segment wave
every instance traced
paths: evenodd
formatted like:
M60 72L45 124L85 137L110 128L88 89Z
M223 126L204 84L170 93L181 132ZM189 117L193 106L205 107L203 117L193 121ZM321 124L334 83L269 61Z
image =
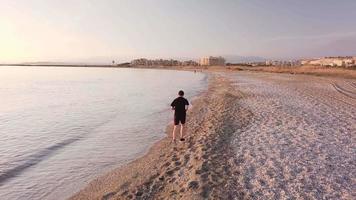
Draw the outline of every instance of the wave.
M28 157L25 162L17 166L7 170L3 171L0 175L0 186L7 181L12 178L22 173L27 169L32 166L36 165L50 156L60 149L64 148L64 147L73 143L83 138L81 137L77 137L68 139L65 140L60 142L46 148L36 153L29 156Z

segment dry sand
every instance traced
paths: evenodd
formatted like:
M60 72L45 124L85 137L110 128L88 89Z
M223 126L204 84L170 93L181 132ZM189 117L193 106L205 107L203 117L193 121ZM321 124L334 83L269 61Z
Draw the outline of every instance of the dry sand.
M195 101L193 109L188 113L187 142L173 144L168 137L155 144L145 156L92 182L71 199L355 199L356 151L355 139L356 133L356 81L352 79L344 79L328 78L300 75L242 72L228 73L221 72L211 76L208 90ZM171 125L166 132L171 133Z
M241 72L230 75L237 89L245 95L239 101L239 106L253 113L250 123L241 129L237 129L234 133L235 138L233 142L237 159L236 165L241 174L238 178L238 192L244 192L246 199L355 199L356 163L356 80L298 75L262 73L251 73Z
M304 74L320 76L339 77L356 79L356 69L354 68L329 67L323 66L292 66L294 67L288 66L258 66L254 67L240 66L231 66L226 68L233 70L258 71L261 72L282 73L297 74Z

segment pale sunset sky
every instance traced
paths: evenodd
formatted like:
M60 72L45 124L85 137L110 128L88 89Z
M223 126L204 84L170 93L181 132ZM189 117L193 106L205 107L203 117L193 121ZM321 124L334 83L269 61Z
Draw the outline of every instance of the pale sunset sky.
M356 55L356 0L0 0L0 63L44 61L77 62L108 62L112 60L127 61L138 57L159 58L195 58L208 55L223 55L258 56L270 59L283 59L313 57L337 55Z

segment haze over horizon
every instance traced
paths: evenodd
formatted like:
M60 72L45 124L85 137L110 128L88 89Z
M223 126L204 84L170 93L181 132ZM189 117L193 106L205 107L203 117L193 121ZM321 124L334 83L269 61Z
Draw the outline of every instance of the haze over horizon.
M123 0L117 1L113 0L99 1L79 0L75 1L63 0L1 0L0 5L0 63L48 61L63 62L107 62L113 60L126 61L138 57L159 58L196 58L208 55L223 55L256 56L271 59L281 59L332 56L356 55L356 2L352 0L316 0L312 1L272 0L267 1L251 0L247 1L239 0L214 0L198 1L178 0L174 1L154 0Z

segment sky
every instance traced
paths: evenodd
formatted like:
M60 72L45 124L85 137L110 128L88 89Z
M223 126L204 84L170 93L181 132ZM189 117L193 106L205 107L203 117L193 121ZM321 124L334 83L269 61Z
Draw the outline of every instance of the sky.
M269 59L285 59L345 55L356 55L356 0L350 0L0 0L0 63L45 61L68 62L110 62L114 60L124 62L137 57L158 58L170 58L185 59L211 55L216 56L232 55L247 56L257 56Z

